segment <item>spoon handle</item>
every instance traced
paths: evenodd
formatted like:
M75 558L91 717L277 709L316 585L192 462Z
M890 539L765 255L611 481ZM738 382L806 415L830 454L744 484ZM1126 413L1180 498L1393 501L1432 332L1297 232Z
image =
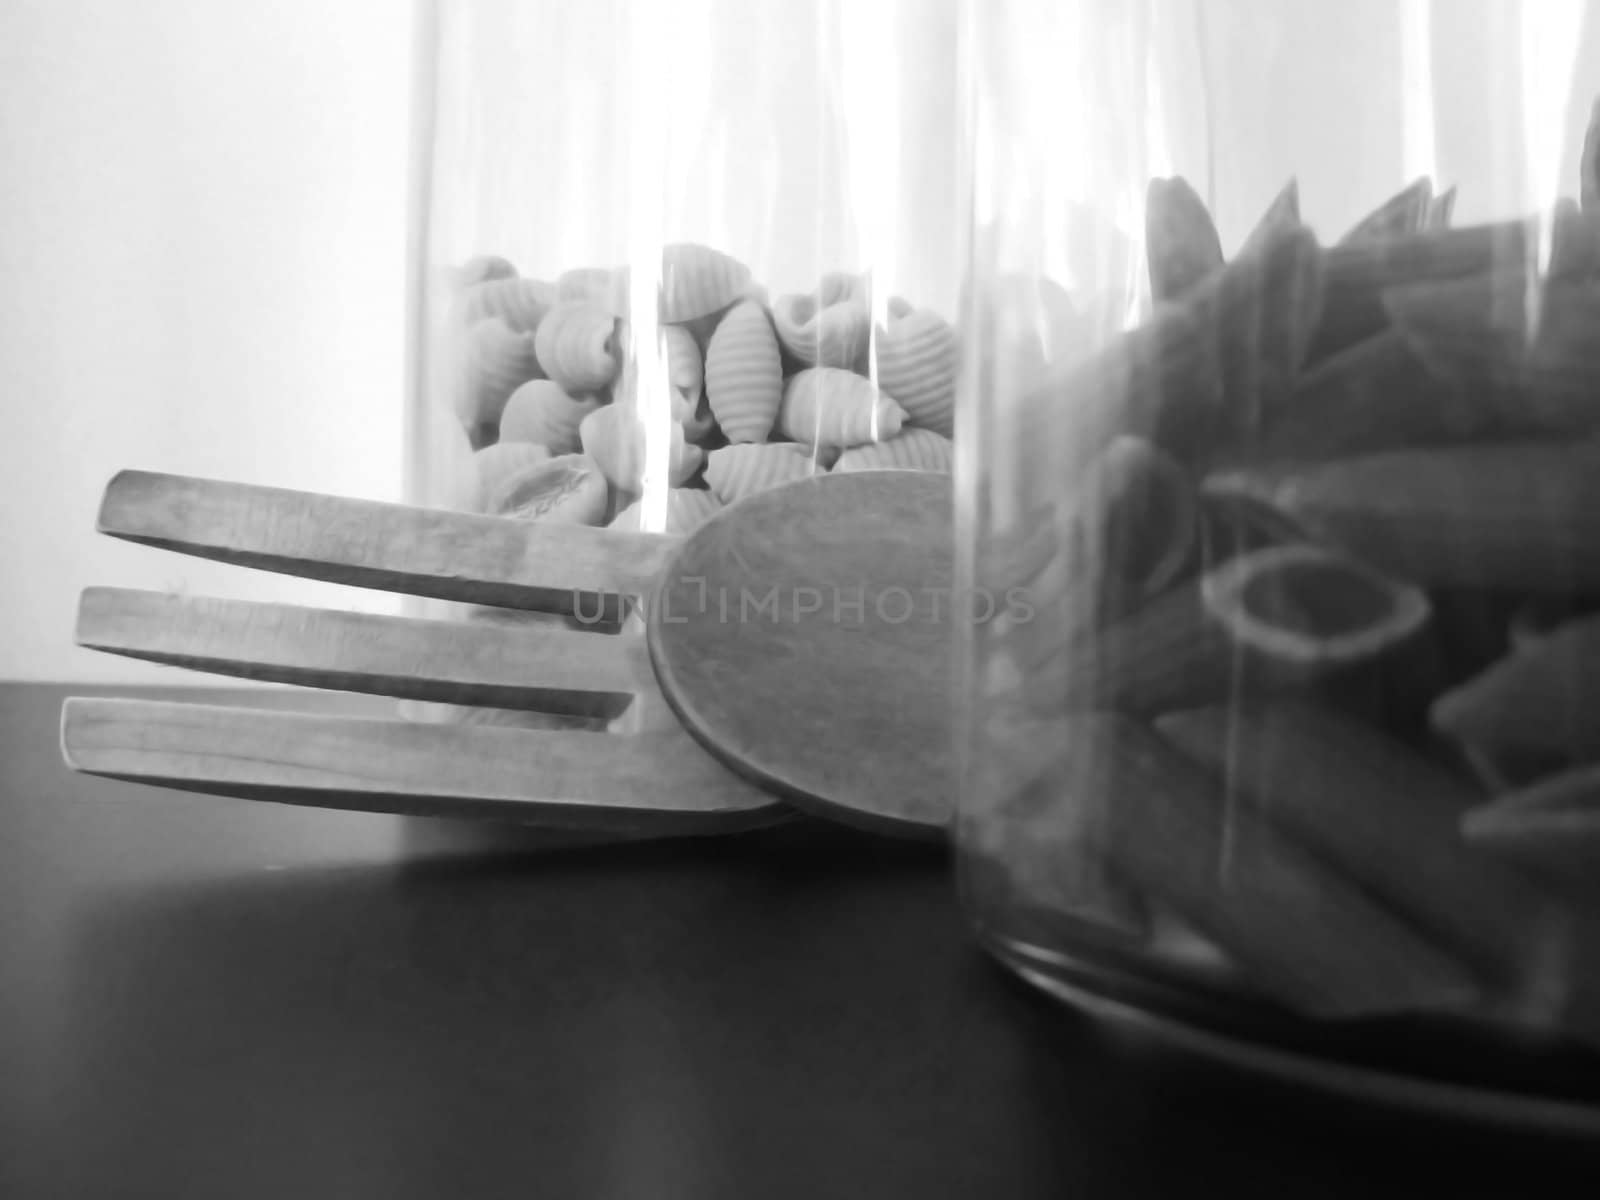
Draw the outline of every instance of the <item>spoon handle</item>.
M688 834L736 832L785 820L789 812L772 797L723 768L679 730L663 730L630 736L423 723L148 700L73 697L62 706L62 749L68 765L79 772L195 792L296 805L409 815L489 818L542 826L628 833Z

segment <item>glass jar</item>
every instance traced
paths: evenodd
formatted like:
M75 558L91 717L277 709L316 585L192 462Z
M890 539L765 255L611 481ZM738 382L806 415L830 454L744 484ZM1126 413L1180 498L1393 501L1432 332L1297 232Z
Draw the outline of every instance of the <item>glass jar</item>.
M887 464L948 471L953 418L960 235L954 0L856 5L842 0L606 0L441 0L423 5L415 203L409 501L533 520L680 534L749 494L810 474ZM416 716L546 727L633 729L665 717L631 708L529 713L411 705ZM620 628L586 614L472 610L470 619L562 622L613 634ZM416 613L462 615L445 603L417 602Z
M1585 127L1600 79L1600 23L1584 4L1262 0L973 0L964 24L971 61L972 230L957 427L958 584L1013 600L959 635L960 865L964 901L986 945L1019 973L1054 993L1213 1052L1339 1086L1600 1128L1600 438L1600 137Z

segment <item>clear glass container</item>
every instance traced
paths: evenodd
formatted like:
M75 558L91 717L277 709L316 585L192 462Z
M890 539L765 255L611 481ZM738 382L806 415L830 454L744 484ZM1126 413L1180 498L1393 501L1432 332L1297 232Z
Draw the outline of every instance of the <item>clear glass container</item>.
M1014 601L959 634L961 796L957 835L964 901L987 948L1042 988L1197 1047L1334 1085L1600 1129L1600 438L1600 139L1585 130L1600 81L1600 13L1590 4L1272 0L972 0L962 23L970 60L971 238L957 430L958 584Z
M438 0L423 5L414 202L410 502L531 519L680 534L742 497L809 474L888 464L949 471L955 385L960 254L955 2L855 4L839 0L601 0ZM633 728L658 718L636 709L526 713L411 706L417 716L587 728ZM591 614L475 611L471 618L556 621L617 633Z

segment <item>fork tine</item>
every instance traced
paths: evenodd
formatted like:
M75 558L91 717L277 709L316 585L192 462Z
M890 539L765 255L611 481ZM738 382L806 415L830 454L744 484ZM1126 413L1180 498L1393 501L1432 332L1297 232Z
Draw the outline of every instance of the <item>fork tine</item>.
M79 645L111 653L225 675L436 702L612 716L624 710L635 691L655 685L639 639L517 624L430 620L119 588L86 588L80 598L76 639Z
M664 564L678 538L674 536L529 522L277 488L125 469L107 484L96 526L100 533L183 553L307 578L470 603L579 614L588 619L616 621L625 607L619 598L641 594Z
M162 701L73 697L64 701L61 726L62 756L78 772L179 789L296 805L425 816L485 817L553 827L624 832L719 833L761 827L790 817L778 801L722 767L680 730L630 736L429 724Z

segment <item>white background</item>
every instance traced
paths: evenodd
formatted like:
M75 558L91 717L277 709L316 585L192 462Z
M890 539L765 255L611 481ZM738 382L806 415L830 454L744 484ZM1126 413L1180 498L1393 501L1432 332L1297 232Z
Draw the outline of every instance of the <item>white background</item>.
M176 680L180 675L96 655L71 646L73 611L82 586L105 583L391 608L383 595L306 585L113 543L91 532L99 490L118 467L136 466L381 498L399 498L402 487L404 303L411 7L396 0L7 0L0 4L0 532L0 679ZM1516 211L1525 191L1519 104L1529 88L1568 72L1573 86L1553 101L1551 176L1570 192L1589 98L1600 91L1600 19L1545 52L1537 70L1523 73L1516 38L1524 8L1548 11L1566 0L1434 0L1431 54L1434 134L1424 151L1400 127L1404 4L1395 0L1220 0L1206 5L1212 48L1248 38L1274 67L1210 70L1215 121L1228 140L1170 146L1176 168L1201 177L1207 149L1227 184L1216 196L1225 243L1232 246L1291 167L1299 174L1307 216L1325 237L1336 235L1426 158L1463 191L1458 216L1469 220ZM797 88L777 115L778 130L815 118L815 100ZM899 0L926 8L931 24L948 23L952 0ZM592 180L563 181L559 164L544 163L549 187L606 189ZM1170 15L1193 0L1165 0Z
M389 607L381 594L315 587L117 543L92 533L99 491L116 469L134 466L384 498L399 498L402 462L402 358L411 8L406 3L339 0L8 0L0 5L0 501L0 679L180 679L179 674L95 654L71 645L77 593L92 582Z

